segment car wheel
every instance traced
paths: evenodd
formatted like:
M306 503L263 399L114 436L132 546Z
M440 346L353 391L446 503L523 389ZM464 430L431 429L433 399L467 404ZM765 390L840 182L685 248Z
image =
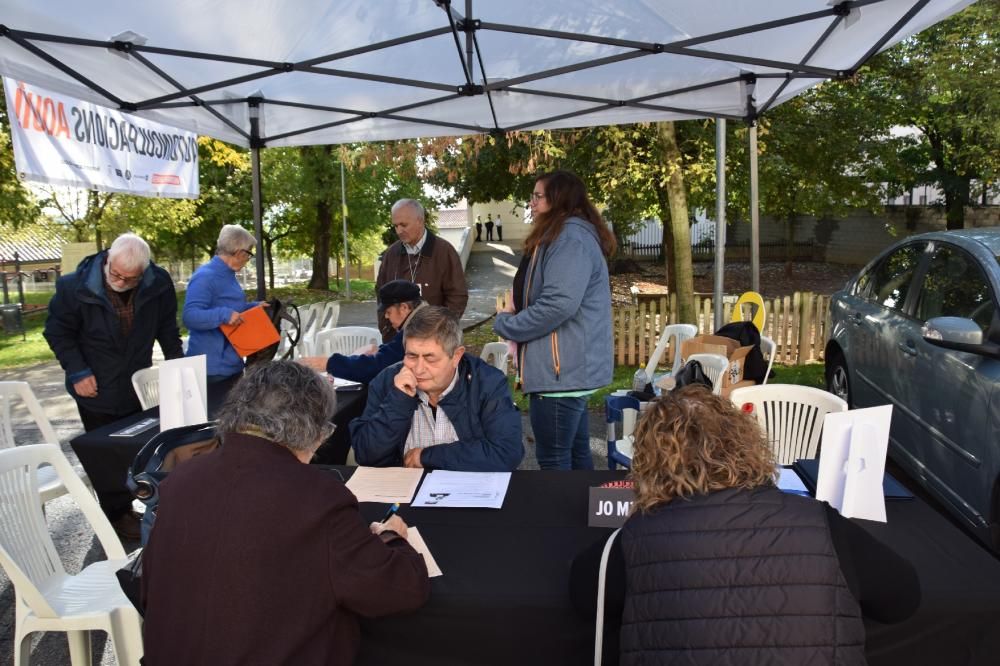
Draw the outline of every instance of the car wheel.
M832 354L830 359L826 362L826 376L827 390L845 401L850 408L852 404L847 366L842 353L838 351Z

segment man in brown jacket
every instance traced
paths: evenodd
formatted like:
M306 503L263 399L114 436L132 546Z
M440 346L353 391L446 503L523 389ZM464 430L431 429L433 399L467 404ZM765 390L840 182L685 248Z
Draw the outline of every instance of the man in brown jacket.
M432 305L445 306L460 318L464 312L468 301L468 290L464 271L458 254L451 244L430 232L425 225L425 211L420 203L411 199L401 199L393 205L391 213L393 226L399 239L384 252L376 281L376 290L392 280L401 279L416 283L420 287L422 300ZM378 323L385 342L391 339L396 332L380 313Z

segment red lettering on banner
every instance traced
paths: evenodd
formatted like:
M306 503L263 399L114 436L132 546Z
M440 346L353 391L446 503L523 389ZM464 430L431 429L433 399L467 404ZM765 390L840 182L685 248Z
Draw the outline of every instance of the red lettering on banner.
M59 136L70 138L69 129L63 102L56 103L52 98L42 96L26 91L21 83L15 91L15 114L22 128L43 132L51 136Z
M151 180L151 184L181 185L181 180L177 175L169 174L157 174L153 173Z

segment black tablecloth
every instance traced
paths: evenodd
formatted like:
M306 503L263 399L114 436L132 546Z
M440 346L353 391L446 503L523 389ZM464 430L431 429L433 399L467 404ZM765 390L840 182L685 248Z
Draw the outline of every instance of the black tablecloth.
M568 591L570 563L577 553L610 533L609 529L587 528L588 486L623 477L624 472L560 472L526 471L513 473L503 510L402 507L400 514L409 524L417 526L445 575L432 580L432 596L426 607L412 615L363 621L359 666L436 666L490 664L519 666L593 663L593 621L580 618L571 607ZM1000 562L920 499L887 502L888 525L859 521L864 528L909 558L917 568L923 589L923 605L914 617L895 626L866 622L870 666L997 664L1000 656ZM361 504L366 520L379 520L386 505Z
M131 437L112 437L111 435L145 418L159 416L159 407L154 407L76 437L69 442L97 492L104 496L128 492L125 484L129 466L143 445L159 432L159 427L155 426ZM350 444L348 421L358 415L364 404L365 391L338 391L337 396L337 412L334 418L337 429L321 450L324 454L322 461L329 464L344 464ZM207 384L207 406L209 417L214 418L235 380Z

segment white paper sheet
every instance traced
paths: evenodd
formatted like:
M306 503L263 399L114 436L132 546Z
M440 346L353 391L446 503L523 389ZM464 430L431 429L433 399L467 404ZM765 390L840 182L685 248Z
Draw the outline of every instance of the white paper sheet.
M411 506L435 507L501 508L506 494L510 479L510 473L457 472L442 470L435 470L425 475L423 482Z
M207 421L207 397L206 356L201 355L165 361L159 367L160 427L161 431Z
M419 468L407 468L399 467L385 468L359 467L347 482L346 486L357 498L359 502L369 502L410 504L424 471Z
M359 390L364 386L360 383L355 381L330 376L335 390Z
M408 533L407 540L414 549L423 556L428 572L429 577L435 577L443 575L443 573L437 564L436 561L431 553L417 527L408 527L407 532Z
M878 407L826 414L824 422L816 498L828 502L844 516L886 522L883 481L892 411L891 404Z

